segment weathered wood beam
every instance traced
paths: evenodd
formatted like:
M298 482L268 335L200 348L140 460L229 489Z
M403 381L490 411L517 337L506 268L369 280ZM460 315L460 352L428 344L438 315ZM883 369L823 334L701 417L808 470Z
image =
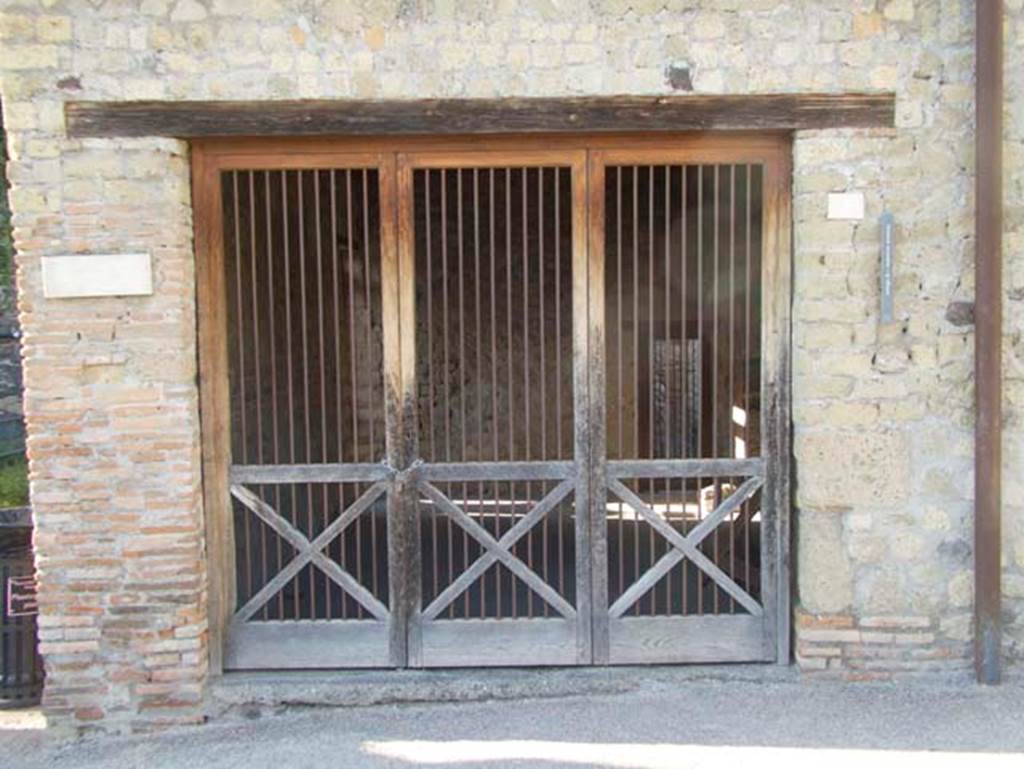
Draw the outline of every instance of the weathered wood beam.
M67 133L72 137L124 137L165 136L185 138L237 136L276 136L470 134L572 132L587 133L713 130L784 130L853 127L893 127L896 100L892 93L852 93L844 94L802 94L580 97L552 98L391 100L381 101L186 101L66 102Z
M995 685L1001 678L1001 575L1002 363L1002 259L1003 23L1001 2L977 2L976 9L976 282L975 320L976 326L975 361L976 401L975 472L975 664L978 682Z
M324 464L264 465L235 465L229 468L230 482L241 484L335 483L363 482L374 482L392 477L394 473L386 466L382 464L357 463L347 464Z

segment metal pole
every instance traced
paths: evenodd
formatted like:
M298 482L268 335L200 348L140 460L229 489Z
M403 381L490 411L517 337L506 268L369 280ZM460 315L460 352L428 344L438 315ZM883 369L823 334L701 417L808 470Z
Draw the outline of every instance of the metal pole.
M976 331L975 375L977 411L975 461L975 665L978 683L997 684L1001 677L1001 396L1002 290L1001 260L1002 200L1003 15L1001 0L979 0L976 7Z

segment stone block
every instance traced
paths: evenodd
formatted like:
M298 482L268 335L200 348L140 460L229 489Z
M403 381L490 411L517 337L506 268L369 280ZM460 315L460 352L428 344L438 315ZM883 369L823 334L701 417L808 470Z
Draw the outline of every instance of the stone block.
M910 448L907 436L898 431L821 429L797 432L794 451L797 469L797 498L799 507L817 507L839 505L871 505L896 504L907 499L910 488Z
M885 18L893 21L908 22L913 21L915 12L914 0L890 0L885 5L883 11Z
M849 607L853 598L852 573L842 536L842 525L840 517L831 513L819 513L802 510L798 515L798 539L797 556L800 567L798 571L800 605L805 611L827 613L840 612Z

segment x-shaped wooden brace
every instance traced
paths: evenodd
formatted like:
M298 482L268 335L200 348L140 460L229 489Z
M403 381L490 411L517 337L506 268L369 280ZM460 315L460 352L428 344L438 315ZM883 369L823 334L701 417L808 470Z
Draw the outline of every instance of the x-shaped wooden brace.
M574 489L575 479L565 479L544 497L499 540L495 540L484 528L430 483L422 480L417 483L418 489L464 530L481 544L487 551L482 555L441 593L422 613L423 620L433 620L460 594L467 589L494 563L499 561L537 593L565 618L574 618L576 613L571 604L530 568L511 552L512 546L539 521L554 508Z
M335 562L323 554L322 550L379 497L387 491L389 481L382 480L375 483L312 541L257 495L241 484L231 484L231 494L297 550L296 555L288 564L241 607L234 617L234 622L244 622L250 618L309 563L313 563L331 579L363 606L375 618L385 622L389 617L389 610L368 590Z
M665 518L655 511L619 480L608 478L608 489L633 508L660 534L673 545L673 549L663 556L616 600L609 610L610 617L619 618L681 560L688 558L694 565L705 573L755 617L764 614L761 605L700 551L698 546L725 518L733 513L757 491L763 483L763 478L753 477L746 481L685 537L676 530Z

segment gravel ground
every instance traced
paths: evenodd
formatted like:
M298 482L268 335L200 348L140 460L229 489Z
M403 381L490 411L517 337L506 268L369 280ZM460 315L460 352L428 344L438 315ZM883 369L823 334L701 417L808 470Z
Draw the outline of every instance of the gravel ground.
M275 712L248 710L249 716L227 715L206 726L153 735L58 742L39 729L39 716L0 713L0 766L13 768L126 769L133 767L165 769L274 769L443 766L460 767L622 767L634 769L730 769L737 767L804 769L933 769L1024 769L1024 688L1019 681L996 688L929 683L861 684L803 681L696 680L683 683L670 678L631 691L538 699L340 708L288 708Z

